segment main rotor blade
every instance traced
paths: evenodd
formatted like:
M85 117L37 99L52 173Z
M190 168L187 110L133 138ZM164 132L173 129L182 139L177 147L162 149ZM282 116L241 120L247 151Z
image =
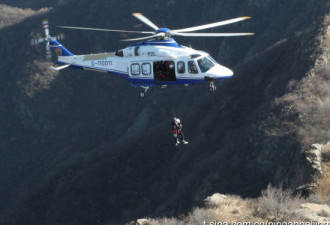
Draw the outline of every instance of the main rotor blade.
M230 36L241 36L250 35L254 35L254 33L181 33L175 32L174 34L173 32L170 34L180 36L184 36L201 37L213 37Z
M127 39L120 40L123 41L131 41L142 40L151 38L156 37L162 36L165 34L161 33L160 33L150 36L143 37L139 38Z
M107 29L95 28L79 27L63 26L58 26L58 27L67 29L71 29L86 30L102 31L111 32L118 32L135 33L139 33L152 34L155 32L151 31L133 31L123 30Z
M236 18L223 21L213 23L209 24L202 25L193 27L180 29L174 30L171 31L173 32L188 32L200 30L215 27L225 25L241 21L246 19L250 19L252 17L238 17L240 18Z
M55 38L57 41L60 41L64 40L65 36L62 32L61 34L56 35Z
M160 28L157 26L147 18L140 13L133 13L133 17L134 16L142 22L151 27L155 30L157 30Z

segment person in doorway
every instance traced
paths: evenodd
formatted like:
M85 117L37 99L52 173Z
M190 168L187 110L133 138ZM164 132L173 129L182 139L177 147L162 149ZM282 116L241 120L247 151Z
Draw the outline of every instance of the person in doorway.
M181 122L179 118L174 117L173 121L171 125L171 133L173 133L173 137L175 138L175 144L177 147L180 143L180 140L182 140L183 144L188 144L188 140L187 142L184 138L184 135L182 131L182 126Z

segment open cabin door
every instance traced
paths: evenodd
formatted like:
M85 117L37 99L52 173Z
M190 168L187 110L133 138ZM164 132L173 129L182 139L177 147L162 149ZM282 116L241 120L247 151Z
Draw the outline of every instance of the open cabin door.
M175 65L174 61L154 61L153 64L154 78L156 82L161 82L176 81L175 66Z

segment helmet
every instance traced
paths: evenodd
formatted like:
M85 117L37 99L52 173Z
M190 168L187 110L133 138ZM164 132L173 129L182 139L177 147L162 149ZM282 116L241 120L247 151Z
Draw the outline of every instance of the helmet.
M179 118L175 118L175 122L180 123L180 119Z

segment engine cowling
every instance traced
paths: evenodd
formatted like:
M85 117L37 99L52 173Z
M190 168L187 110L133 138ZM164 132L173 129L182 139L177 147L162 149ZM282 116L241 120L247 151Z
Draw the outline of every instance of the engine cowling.
M136 57L140 56L149 57L165 57L173 59L177 57L168 50L160 49L159 49L152 46L137 46L133 47L130 47L116 51L115 55L117 56L124 57Z

